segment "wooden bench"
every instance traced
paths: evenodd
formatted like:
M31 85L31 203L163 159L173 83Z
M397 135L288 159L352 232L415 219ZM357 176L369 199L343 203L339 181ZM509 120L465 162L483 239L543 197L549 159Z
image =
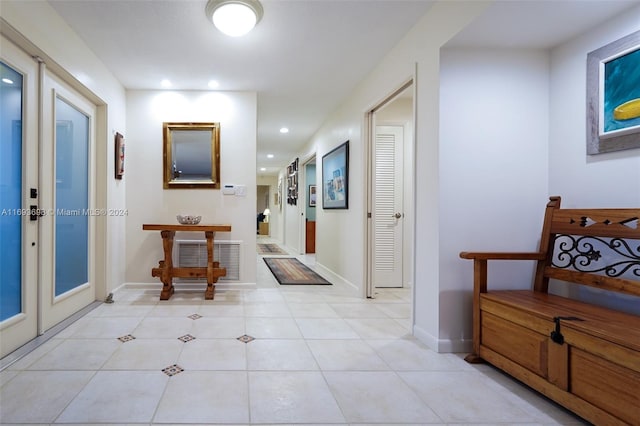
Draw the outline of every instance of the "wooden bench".
M550 278L624 294L640 306L640 209L560 209L561 197L551 197L546 209L539 251L530 253L462 252L459 257L474 260L473 329L473 353L464 358L469 362L487 361L585 419L597 425L640 425L640 316L547 293ZM487 279L488 260L523 260L536 261L533 290L488 290Z

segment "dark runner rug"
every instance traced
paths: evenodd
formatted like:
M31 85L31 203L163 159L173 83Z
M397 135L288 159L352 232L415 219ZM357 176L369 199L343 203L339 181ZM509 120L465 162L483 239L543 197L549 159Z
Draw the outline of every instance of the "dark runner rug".
M326 280L296 259L294 258L264 258L265 262L277 280L282 285L331 285L331 283Z
M290 254L288 253L282 249L276 244L270 243L260 243L258 244L257 245L257 250L258 254L265 255L271 254L278 255L286 255Z

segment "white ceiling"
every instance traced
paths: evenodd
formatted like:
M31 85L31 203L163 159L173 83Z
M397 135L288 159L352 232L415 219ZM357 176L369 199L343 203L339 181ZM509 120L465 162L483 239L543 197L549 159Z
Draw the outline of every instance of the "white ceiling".
M477 19L450 41L446 46L517 48L535 48L548 49L565 42L593 28L632 7L640 5L640 1L635 0L507 0L496 2L488 7L485 13Z
M208 90L207 82L214 78L220 84L217 90L258 91L258 166L268 170L257 174L274 174L291 160L327 117L368 73L426 12L434 2L430 0L261 0L265 16L252 32L242 38L230 38L219 33L204 15L206 0L48 0L53 7L114 74L127 89L161 89L161 79L172 80L174 90ZM518 1L496 1L487 12L451 41L451 46L539 47L549 48L573 37L635 5L640 4L640 0L577 1L561 0ZM278 132L284 125L291 130L286 136ZM266 154L275 154L272 160Z

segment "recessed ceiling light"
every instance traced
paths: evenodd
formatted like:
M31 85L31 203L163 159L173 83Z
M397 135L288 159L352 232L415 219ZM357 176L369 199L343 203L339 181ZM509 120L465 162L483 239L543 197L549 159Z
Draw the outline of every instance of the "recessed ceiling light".
M255 25L259 22L263 14L263 10L262 6L258 0L209 0L205 8L205 12L207 16L222 33L234 37L242 36L252 30Z
M2 82L6 83L7 84L12 84L14 83L11 79L7 78L2 78Z
M260 170L261 171L266 171L266 168L265 167L261 167Z
M283 127L279 130L281 131L279 132L284 134L289 132L289 129L285 127Z
M161 81L161 85L164 89L165 88L171 87L172 84L171 83L168 79L164 79Z
M272 154L267 154L267 158L274 158L274 155Z
M218 82L214 80L210 80L208 83L208 87L214 89L212 88L217 88L219 87L219 83Z

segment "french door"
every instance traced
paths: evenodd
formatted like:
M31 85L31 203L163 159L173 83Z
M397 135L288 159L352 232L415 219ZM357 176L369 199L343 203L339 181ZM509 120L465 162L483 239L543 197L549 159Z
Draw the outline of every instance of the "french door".
M38 222L30 220L30 205L37 205L37 198L31 198L31 188L38 189L38 106L37 102L38 74L37 64L25 53L3 37L0 41L2 45L0 60L0 171L0 357L4 356L28 341L37 336L38 264Z
M96 109L94 105L48 71L44 73L42 105L43 124L40 169L41 208L46 212L40 219L40 254L41 314L40 327L43 332L94 301L95 297L93 250L95 230L95 220L99 211L95 206L94 176L95 172L94 156L92 150L95 145L94 128Z
M95 168L94 159L96 107L17 47L3 37L2 42L1 62L0 181L0 288L0 356L4 356L89 304L95 300L95 272L93 251L95 235Z

